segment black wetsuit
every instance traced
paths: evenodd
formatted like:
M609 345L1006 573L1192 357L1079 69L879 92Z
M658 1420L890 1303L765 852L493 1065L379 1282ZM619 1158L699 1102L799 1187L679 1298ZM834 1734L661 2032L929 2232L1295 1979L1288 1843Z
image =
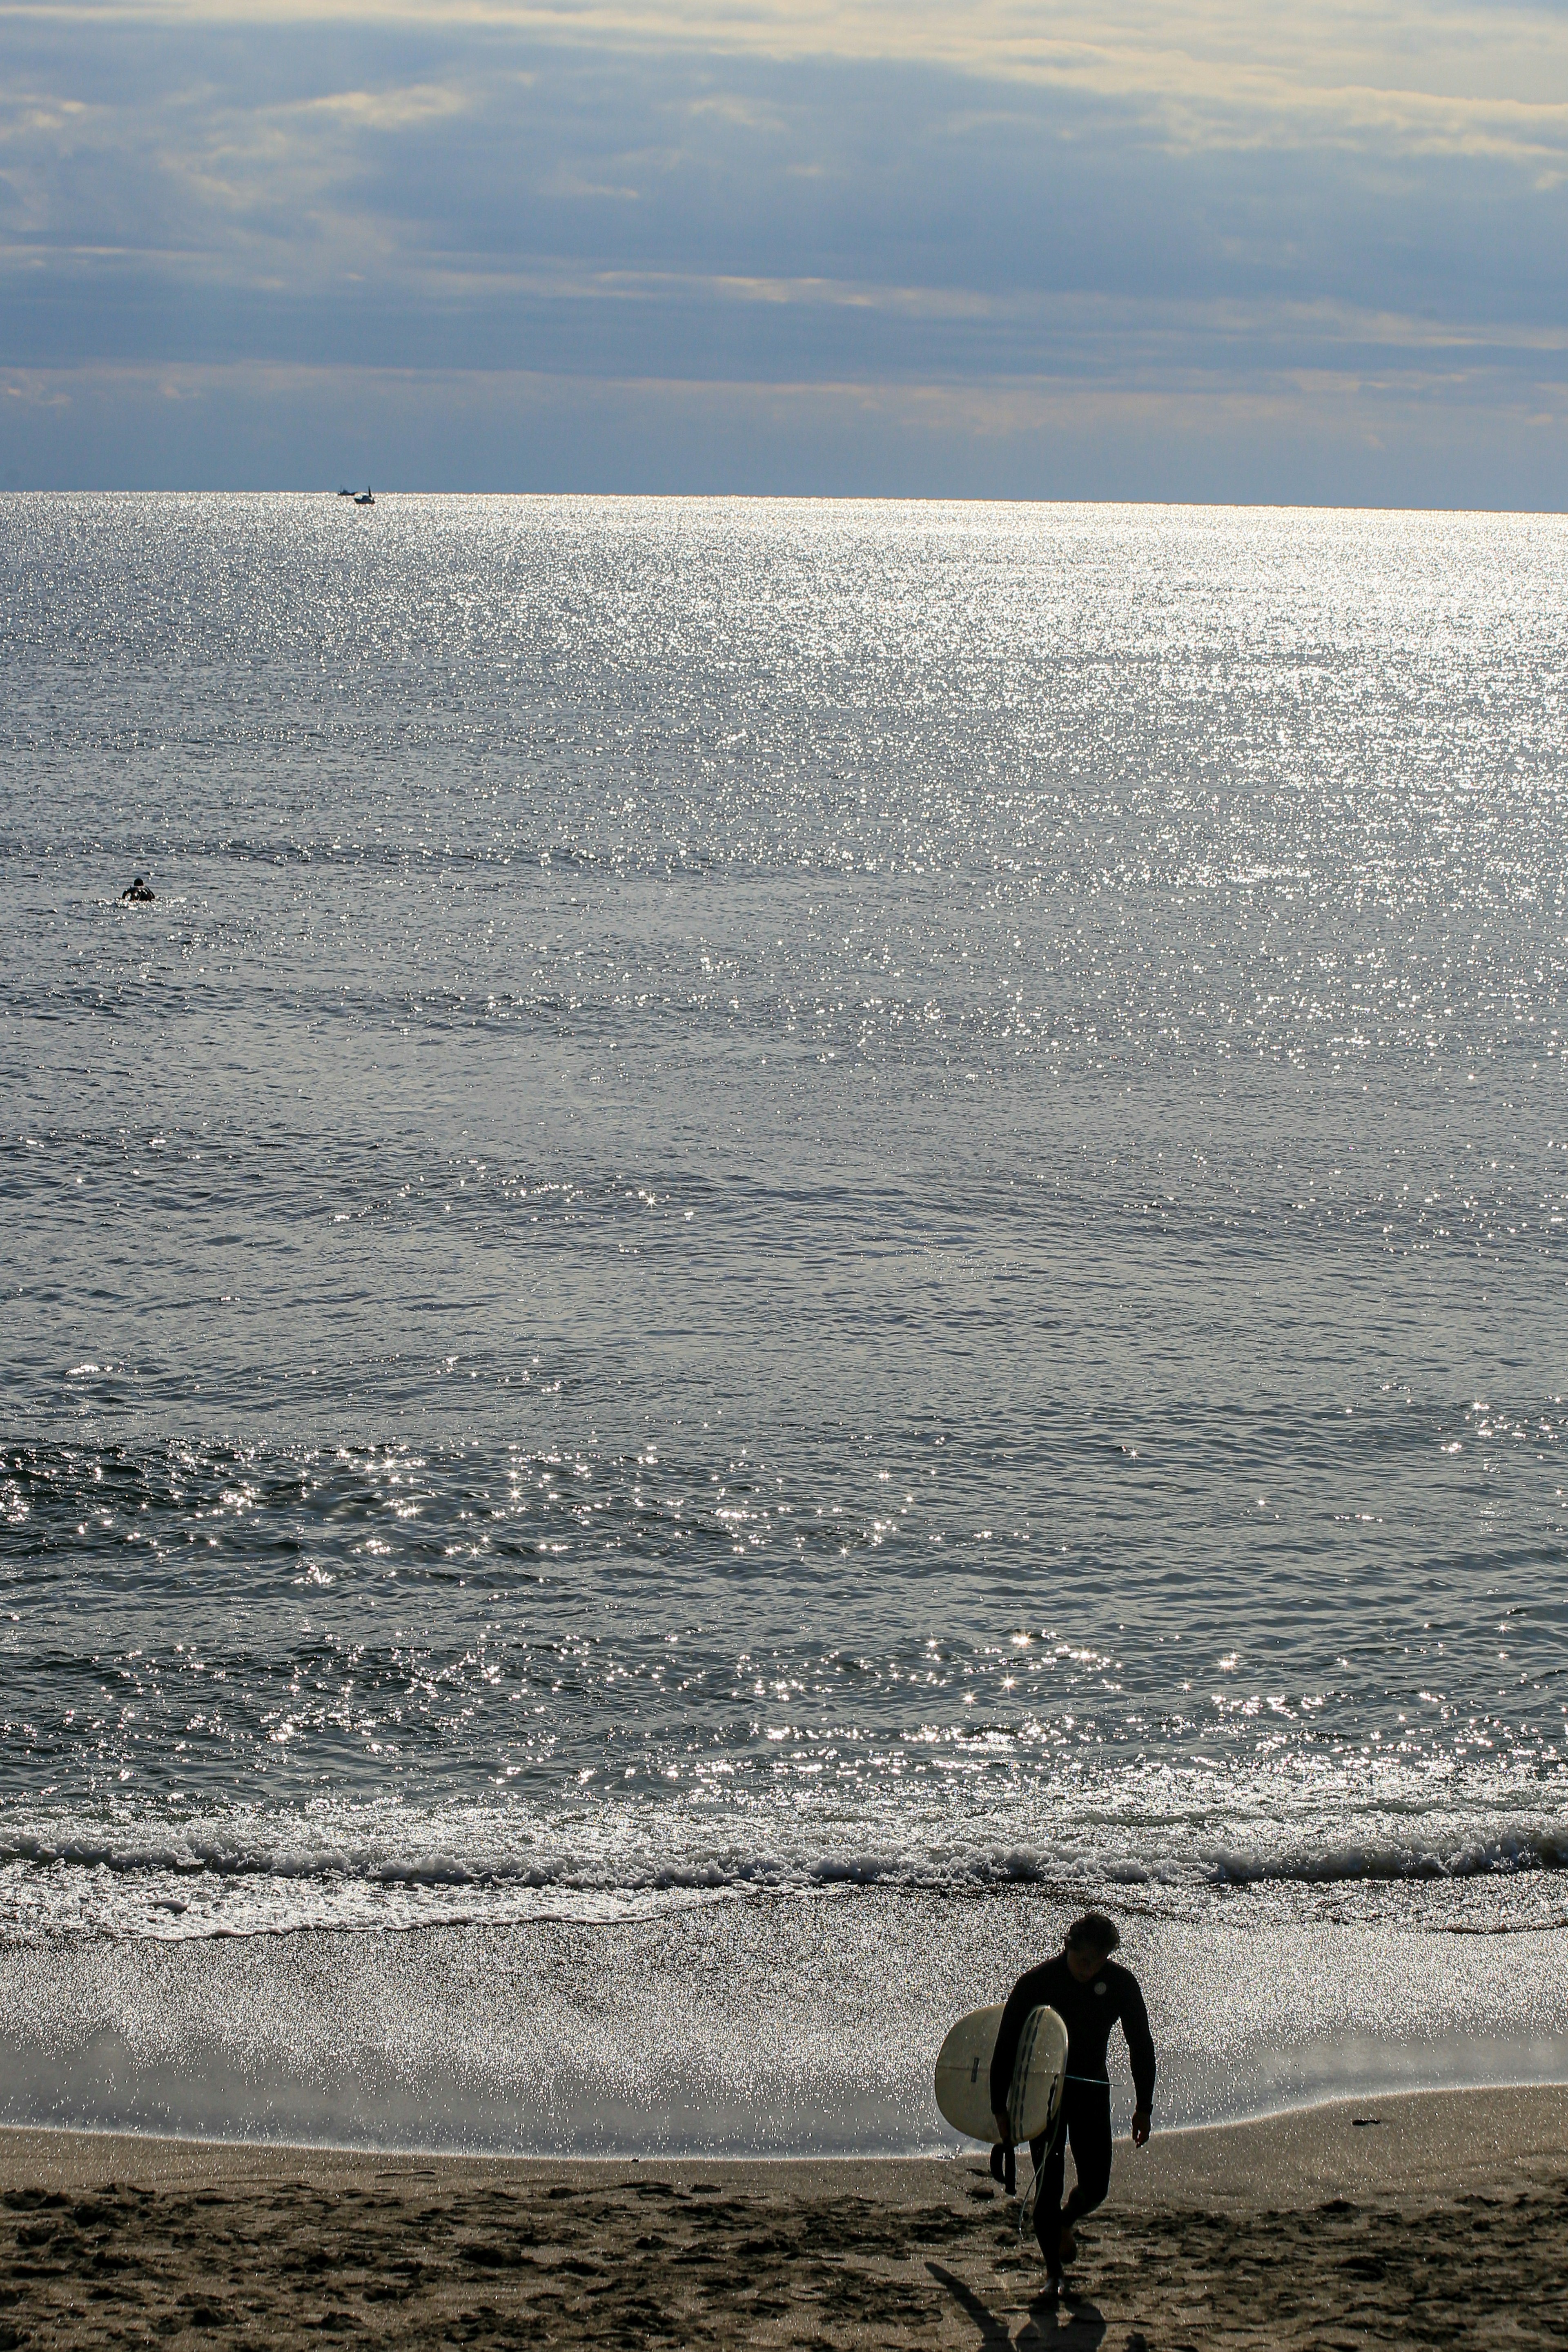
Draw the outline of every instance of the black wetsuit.
M1061 2016L1069 2037L1064 2093L1054 2134L1031 2143L1031 2154L1040 2179L1035 2210L1035 2228L1048 2270L1058 2269L1060 2227L1099 2207L1108 2191L1112 2151L1107 2052L1111 2027L1120 2021L1128 2044L1137 2105L1147 2109L1152 2104L1156 2074L1155 2054L1142 1991L1132 1973L1109 1958L1087 1985L1077 1980L1063 1953L1024 1974L1013 1990L1004 2010L992 2063L991 2092L993 2112L1005 2112L1022 2026L1032 2009L1047 2004ZM1060 2204L1065 2158L1069 2139L1078 2179L1065 2210Z

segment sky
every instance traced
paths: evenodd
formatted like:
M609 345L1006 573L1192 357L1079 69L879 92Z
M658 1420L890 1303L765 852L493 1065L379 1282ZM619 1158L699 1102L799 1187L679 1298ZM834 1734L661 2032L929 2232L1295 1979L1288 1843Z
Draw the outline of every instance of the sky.
M0 0L0 487L549 490L1193 499L1562 509L1568 502L1568 5L1305 0L345 0L336 8L239 0L16 6Z

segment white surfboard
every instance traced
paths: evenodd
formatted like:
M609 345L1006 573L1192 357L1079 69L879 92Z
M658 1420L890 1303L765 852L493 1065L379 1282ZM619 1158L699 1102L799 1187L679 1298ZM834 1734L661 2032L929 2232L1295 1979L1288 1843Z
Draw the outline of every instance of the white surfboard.
M990 2066L1004 2010L998 2006L976 2011L959 2020L945 2038L935 2066L935 2096L941 2114L952 2127L973 2138L994 2145L998 2139L990 2100ZM1021 2033L1006 2108L1016 2144L1037 2137L1053 2128L1060 2103L1067 2055L1067 2032L1056 2011L1042 2005L1028 2013Z

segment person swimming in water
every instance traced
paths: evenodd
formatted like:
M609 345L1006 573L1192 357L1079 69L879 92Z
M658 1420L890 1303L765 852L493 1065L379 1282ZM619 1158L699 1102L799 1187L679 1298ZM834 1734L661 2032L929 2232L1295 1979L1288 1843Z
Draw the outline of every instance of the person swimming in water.
M1068 2042L1063 2100L1055 2130L1030 2145L1037 2178L1033 2219L1051 2293L1059 2292L1062 2269L1076 2254L1076 2222L1101 2204L1109 2189L1112 2152L1108 2043L1112 2026L1120 2022L1128 2045L1136 2102L1131 2131L1134 2147L1142 2147L1149 2137L1157 2063L1143 1998L1135 1976L1110 1958L1121 1941L1115 1924L1101 1914L1090 1913L1069 1927L1062 1953L1025 1973L1008 1998L998 2031L991 2075L992 2101L1002 2145L993 2152L993 2168L999 2178L1011 2169L1011 2136L1005 2104L1022 2027L1031 2010L1044 2004L1056 2010L1066 2026ZM1064 2207L1061 2201L1065 2158L1070 2142L1078 2180Z
M138 875L128 887L121 893L121 903L142 904L154 902L155 895L144 877Z

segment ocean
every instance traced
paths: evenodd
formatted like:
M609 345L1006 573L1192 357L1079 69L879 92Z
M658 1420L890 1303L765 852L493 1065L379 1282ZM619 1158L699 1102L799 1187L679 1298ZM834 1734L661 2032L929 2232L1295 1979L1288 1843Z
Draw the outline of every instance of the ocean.
M1568 520L1554 517L868 503L378 497L373 510L331 497L0 497L0 2117L442 2147L935 2147L929 2063L952 2014L1004 1990L1086 1902L1114 1909L1152 2001L1165 2120L1237 2116L1342 2087L1567 2074Z

